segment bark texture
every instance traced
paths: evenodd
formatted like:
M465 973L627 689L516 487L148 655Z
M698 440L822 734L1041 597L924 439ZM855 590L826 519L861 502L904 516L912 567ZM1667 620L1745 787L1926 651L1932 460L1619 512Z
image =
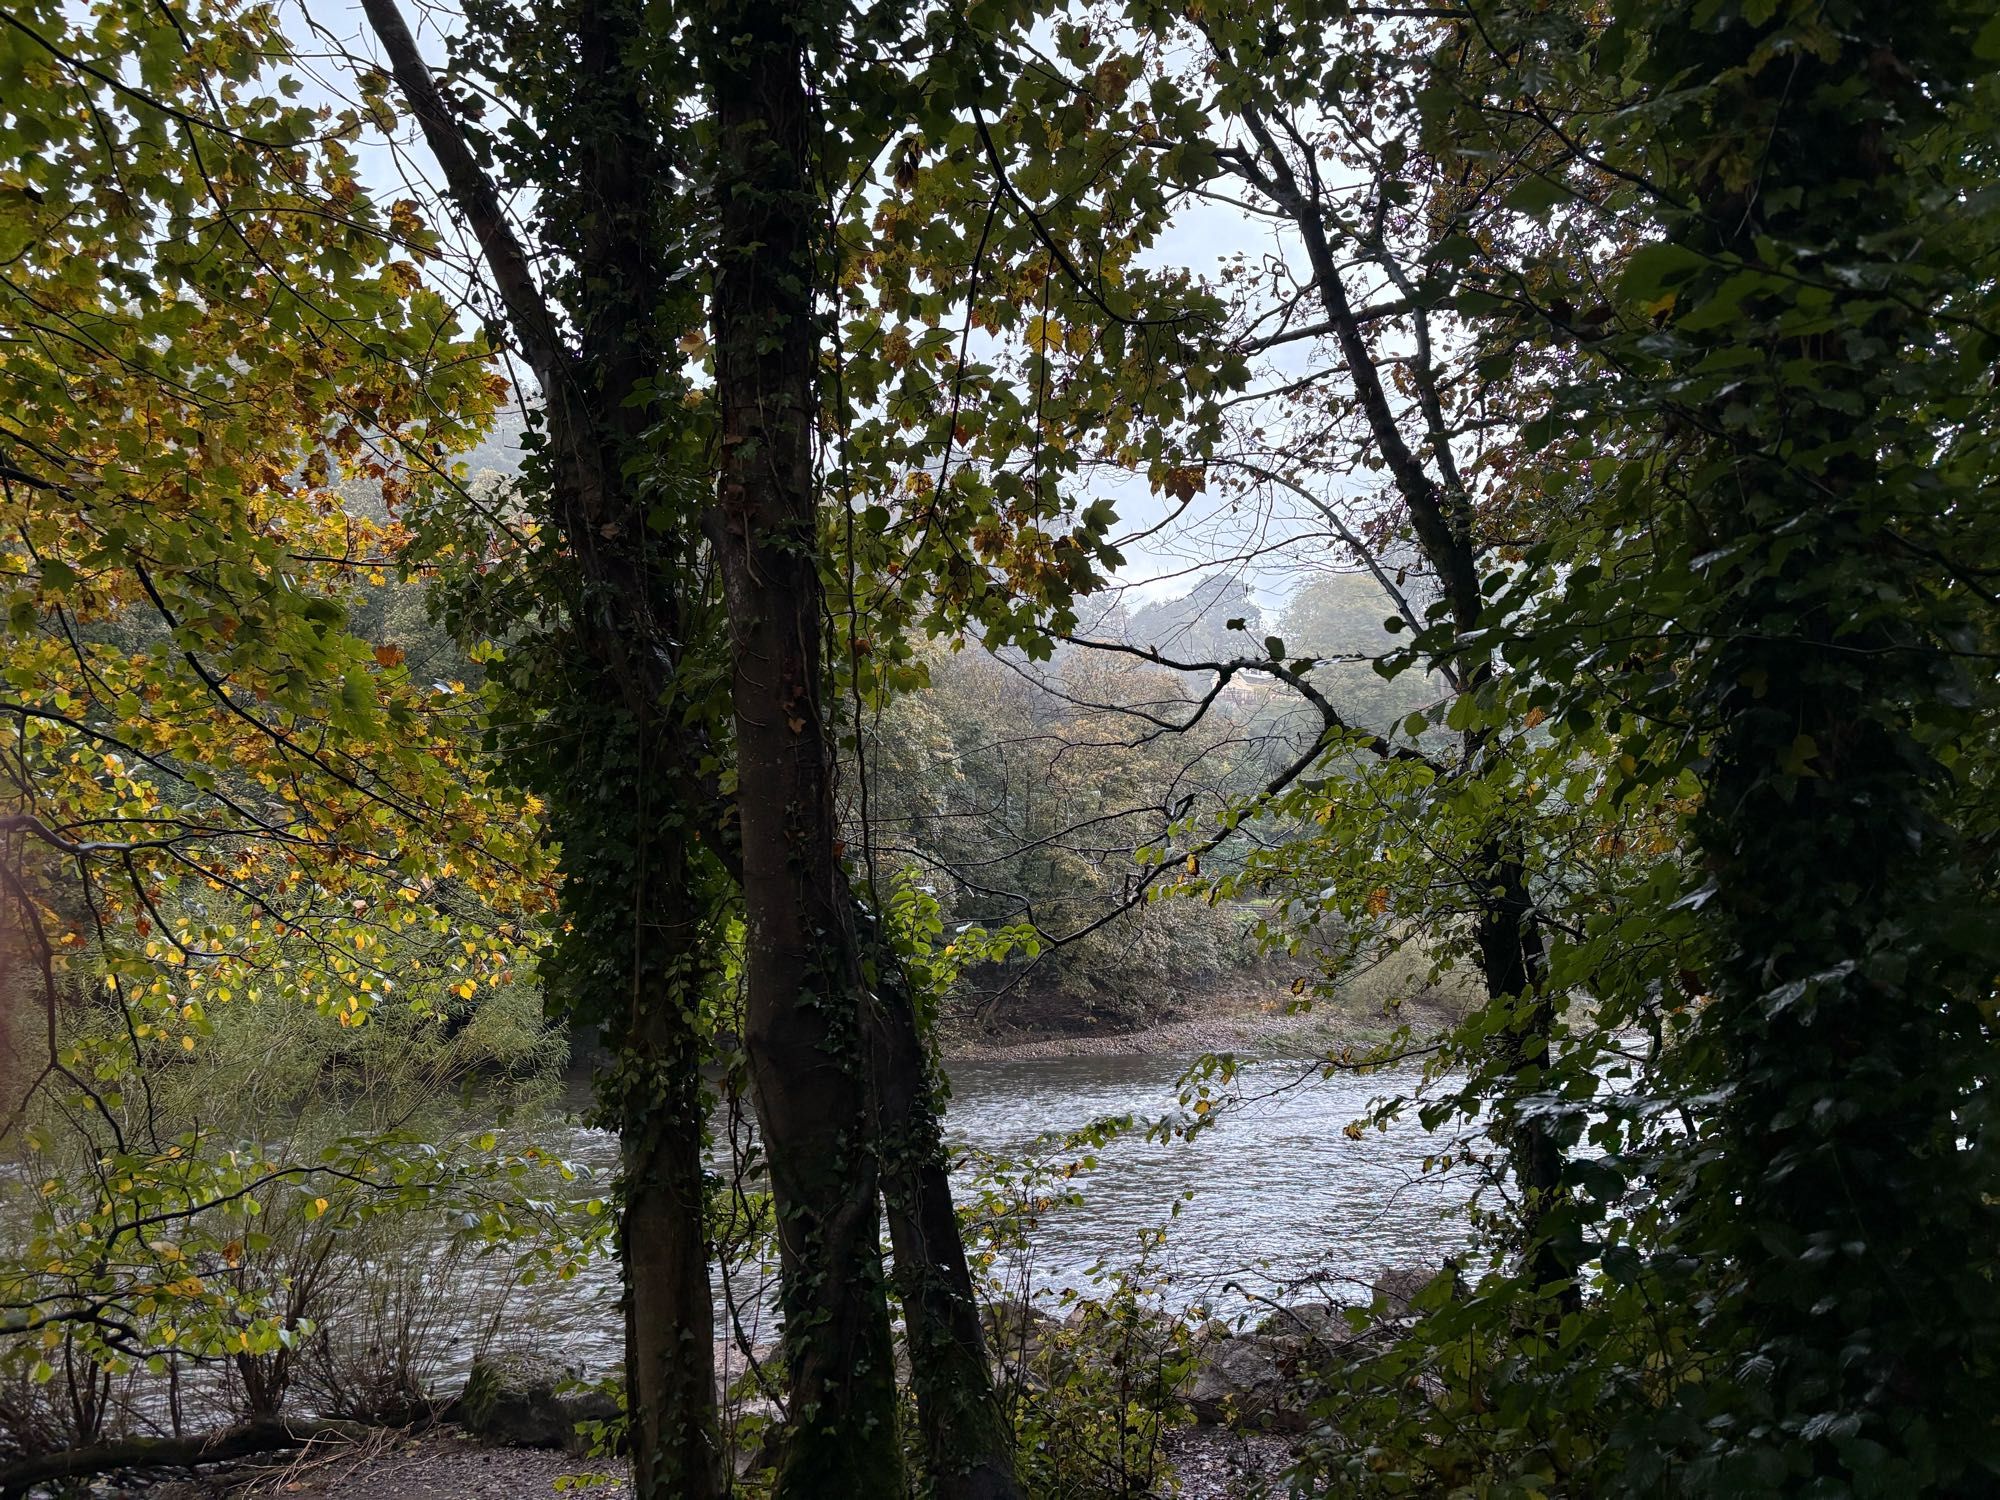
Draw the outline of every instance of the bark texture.
M621 1112L621 1166L625 1190L619 1245L626 1303L626 1374L635 1495L664 1497L703 1496L720 1493L720 1454L714 1392L713 1306L703 1225L705 1200L701 1158L703 1114L698 1060L687 1056L686 1042L650 1016L637 1045L628 1044L634 1086Z
M689 623L681 577L698 537L657 535L632 461L648 454L649 408L629 398L675 359L660 292L667 282L656 202L666 170L639 59L645 38L629 0L588 0L572 13L577 63L562 151L575 175L573 189L590 207L575 238L569 315L577 334L572 347L510 220L392 0L364 0L364 8L458 208L474 231L518 345L540 384L551 469L551 510L576 564L573 614L582 683L551 687L569 712L573 759L550 790L553 818L616 853L568 872L576 901L598 912L627 903L631 918L615 936L620 961L577 971L596 992L587 1010L602 1017L620 1060L604 1096L620 1127L625 1207L620 1228L625 1297L629 1441L635 1495L705 1500L723 1493L714 1384L713 1316L703 1211L701 1045L694 1021L705 934L690 879L700 798L693 747L673 707ZM594 700L602 699L615 722L592 728Z
M994 1385L978 1303L950 1190L948 1154L944 1145L940 1086L920 1033L914 997L892 955L884 954L868 1021L883 1193L894 1256L894 1281L903 1312L931 1491L940 1500L1015 1500L1022 1494L1014 1466L1012 1434Z
M821 257L805 69L806 41L819 24L815 7L778 0L714 0L709 9L704 72L712 94L716 148L712 180L718 213L712 308L720 455L716 538L730 620L745 928L745 1042L776 1212L790 1412L776 1484L779 1497L898 1495L903 1484L896 1426L896 1390L883 1270L858 941L837 843L821 652L824 598L819 569L813 440L818 342L812 313Z

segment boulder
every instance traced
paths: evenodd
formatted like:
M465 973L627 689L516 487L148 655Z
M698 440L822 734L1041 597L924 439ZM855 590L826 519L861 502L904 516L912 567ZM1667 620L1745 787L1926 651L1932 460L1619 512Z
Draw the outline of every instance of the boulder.
M527 1354L486 1357L475 1362L450 1414L473 1435L494 1444L585 1452L591 1441L577 1431L579 1423L614 1421L620 1413L614 1396L597 1389L571 1390L577 1374L551 1362Z
M1295 1343L1269 1334L1251 1333L1209 1342L1201 1352L1185 1399L1198 1421L1235 1427L1296 1431L1304 1424L1292 1367Z
M1323 1302L1308 1302L1278 1307L1256 1325L1256 1333L1297 1340L1322 1340L1342 1343L1352 1332L1339 1306Z
M1032 1301L1016 1298L1004 1298L996 1302L984 1305L981 1310L982 1323L990 1351L997 1357L1010 1363L1030 1361L1053 1333L1063 1325L1058 1319Z
M1377 1276L1371 1288L1372 1299L1376 1312L1391 1317L1402 1317L1410 1312L1412 1301L1442 1275L1451 1275L1455 1291L1459 1286L1456 1266L1448 1262L1441 1267L1406 1266L1387 1269Z
M1003 1383L1035 1389L1047 1388L1050 1366L1065 1326L1062 1321L1032 1302L1016 1298L1005 1298L981 1307L981 1320L988 1354L996 1375Z
M760 1395L764 1384L781 1389L784 1383L781 1346L774 1340L752 1342L746 1345L735 1340L717 1339L714 1344L714 1367L716 1375L718 1399L726 1405L739 1399L771 1404ZM762 1381L752 1369L753 1361L762 1373ZM902 1359L900 1342L897 1357Z

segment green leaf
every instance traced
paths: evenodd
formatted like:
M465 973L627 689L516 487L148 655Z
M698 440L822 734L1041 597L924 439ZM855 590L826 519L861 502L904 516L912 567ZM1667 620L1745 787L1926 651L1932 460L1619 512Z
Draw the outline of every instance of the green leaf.
M1537 218L1544 217L1557 204L1568 200L1572 195L1563 183L1544 174L1537 174L1521 179L1506 195L1505 204L1514 210Z
M1705 257L1679 244L1668 242L1654 242L1642 246L1629 256L1623 268L1619 283L1621 293L1631 300L1650 304L1671 289L1682 284L1708 264Z
M1982 27L1973 45L1973 55L1984 61L1993 61L2000 60L2000 14L1997 14Z

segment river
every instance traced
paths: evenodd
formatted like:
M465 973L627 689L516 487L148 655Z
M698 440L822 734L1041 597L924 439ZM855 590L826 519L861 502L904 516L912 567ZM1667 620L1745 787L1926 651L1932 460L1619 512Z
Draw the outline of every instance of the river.
M1338 1301L1365 1300L1373 1276L1392 1265L1435 1264L1465 1243L1464 1178L1422 1174L1421 1160L1438 1146L1413 1120L1351 1138L1343 1131L1377 1096L1413 1086L1414 1074L1339 1075L1287 1087L1298 1071L1288 1064L1247 1067L1232 1090L1242 1098L1192 1140L1152 1140L1134 1129L1096 1152L1097 1164L1065 1184L1083 1196L1042 1216L1023 1255L1008 1257L997 1268L1009 1290L1052 1294L1092 1288L1096 1272L1137 1262L1145 1232L1166 1225L1165 1238L1148 1254L1158 1296L1179 1309L1199 1305L1225 1316L1246 1309L1246 1296L1281 1296L1308 1276L1326 1278L1312 1294ZM1007 1155L1027 1152L1039 1139L1124 1114L1152 1120L1176 1109L1181 1061L1167 1056L1095 1056L953 1063L947 1129L953 1142ZM598 1371L622 1357L611 1266L573 1283L535 1287L520 1297L510 1325L517 1337L554 1346L581 1368ZM615 1142L602 1132L571 1126L560 1141L569 1156L607 1175L615 1168ZM749 1295L752 1338L771 1337L768 1316ZM962 1199L977 1189L969 1171L954 1180ZM1055 1160L1073 1160L1081 1151L1056 1152Z

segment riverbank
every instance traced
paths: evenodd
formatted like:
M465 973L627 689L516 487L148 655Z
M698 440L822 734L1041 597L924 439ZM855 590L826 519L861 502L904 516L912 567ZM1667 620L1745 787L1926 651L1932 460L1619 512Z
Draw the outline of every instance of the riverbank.
M1452 1020L1452 1008L1442 1000L1422 996L1392 1013L1376 1000L1344 995L1302 1003L1287 990L1254 989L1211 994L1189 1012L1136 1028L1105 1026L1052 1033L1035 1027L981 1028L965 1025L941 1029L940 1048L946 1061L999 1062L1088 1057L1171 1057L1189 1060L1206 1053L1233 1053L1255 1059L1293 1059L1321 1056L1345 1047L1366 1047L1387 1039L1400 1025L1410 1024L1419 1032L1437 1029Z

